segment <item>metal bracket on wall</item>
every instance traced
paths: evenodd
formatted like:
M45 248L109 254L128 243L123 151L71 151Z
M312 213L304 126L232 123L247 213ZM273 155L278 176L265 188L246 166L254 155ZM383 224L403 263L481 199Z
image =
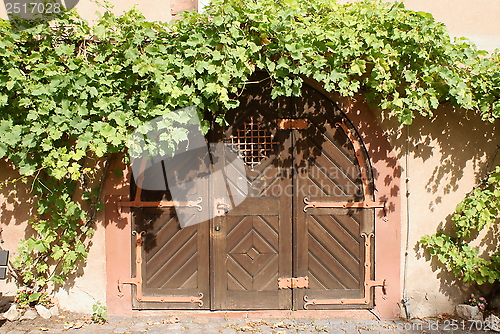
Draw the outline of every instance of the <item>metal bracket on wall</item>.
M374 233L367 234L362 232L361 236L365 239L365 244L364 287L364 298L352 299L311 299L306 295L303 297L304 301L304 309L308 309L309 305L367 305L370 303L371 295L371 288L377 286L381 287L385 296L386 292L387 284L385 279L377 281L371 280L370 276L371 270L371 240L374 236Z
M142 287L142 247L143 241L142 237L146 233L143 231L140 232L134 231L131 233L136 236L136 241L135 245L136 249L136 277L125 280L121 278L118 281L118 285L119 297L123 297L123 285L125 284L136 285L136 298L138 302L149 302L172 303L198 303L201 308L203 305L203 293L199 293L198 296L169 296L165 297L143 296Z

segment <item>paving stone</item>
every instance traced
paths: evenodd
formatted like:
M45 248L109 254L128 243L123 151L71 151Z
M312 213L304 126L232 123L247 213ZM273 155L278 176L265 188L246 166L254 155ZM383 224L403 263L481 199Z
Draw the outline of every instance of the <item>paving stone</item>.
M18 309L16 304L11 304L11 305L8 311L3 314L3 315L7 320L11 321L15 321L19 319L21 315L21 313Z
M42 305L36 305L35 308L38 313L41 317L45 319L49 319L52 315L50 310L44 306Z
M195 323L185 323L184 326L185 329L189 329L198 330L198 331L205 326L203 325L202 325ZM225 327L227 326L223 326L221 327Z
M106 333L110 333L110 331L108 330L103 330L96 328L84 328L80 329L73 329L63 332L66 333L74 333L83 334Z
M320 333L323 332L328 332L330 329L330 325L327 321L325 322L321 322L317 321L319 322L315 322L310 325L310 329L315 331L316 332Z
M275 334L276 332L274 330L270 329L265 329L257 333L262 334Z
M235 334L239 332L232 328L224 328L219 331L222 334ZM261 331L259 331L259 333L264 333Z
M61 329L49 329L48 331L44 331L45 334L58 334L63 333L63 330Z
M356 323L351 322L339 321L337 322L331 322L330 326L330 330L341 330L345 332L346 333L357 333L360 326Z
M359 330L355 329L352 329L348 328L350 329L346 329L343 331L347 334L359 334Z
M128 329L132 332L143 332L147 331L148 325L146 322L142 322L134 324Z
M344 334L346 333L342 330L338 329L334 330L330 330L329 333L332 334Z
M183 334L199 334L201 333L199 329L190 328L183 330ZM149 332L147 333L149 334Z
M344 322L340 319L332 319L328 322L330 323L329 326L330 331L337 330L343 330L345 327L342 326Z
M60 314L58 306L55 305L49 308L49 309L51 316L58 316Z
M90 325L85 327L88 328L93 328L101 330L101 329L104 330L112 331L113 329L117 327L117 325L110 322L107 322L107 323L100 325Z
M241 318L184 317L178 323L166 324L160 323L165 320L171 318L171 316L163 317L117 317L109 319L107 323L102 325L94 324L86 324L82 329L60 330L51 329L43 332L38 330L26 331L16 330L10 331L0 329L0 334L38 334L42 333L57 334L107 334L111 333L144 334L238 334L242 333L279 334L291 334L295 333L306 334L314 333L351 334L358 334L379 333L383 334L402 333L408 334L417 333L452 333L443 329L444 323L438 324L437 319L422 321L418 320L410 321L384 321L333 319L277 319ZM453 334L465 334L469 331L453 331ZM475 334L488 332L471 331ZM61 322L57 326L62 327Z
M194 323L201 324L207 324L209 323L211 319L209 318L203 317L199 317L197 318L193 318L192 322Z
M184 328L184 326L180 323L176 323L174 324L168 324L164 325L164 328L167 330L183 330Z
M38 316L38 314L36 310L30 308L25 311L25 312L20 318L20 320L32 320L37 318Z
M377 331L367 330L360 329L359 331L358 329L358 334L364 334L373 333Z

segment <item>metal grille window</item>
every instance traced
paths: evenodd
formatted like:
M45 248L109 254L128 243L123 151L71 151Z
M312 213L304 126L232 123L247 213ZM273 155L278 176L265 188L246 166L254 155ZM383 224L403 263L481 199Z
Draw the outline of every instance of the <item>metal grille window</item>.
M238 153L246 164L253 167L268 157L268 153L274 151L274 146L278 143L273 141L272 134L266 129L261 128L261 123L254 121L254 117L250 117L250 122L244 122L243 129L237 129L237 135L230 136L230 142L232 145L234 150L238 152Z

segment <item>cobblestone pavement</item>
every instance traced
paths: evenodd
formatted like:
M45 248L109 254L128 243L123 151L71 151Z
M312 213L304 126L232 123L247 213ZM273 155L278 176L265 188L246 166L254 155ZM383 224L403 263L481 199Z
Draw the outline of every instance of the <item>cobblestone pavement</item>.
M54 322L48 324L33 323L30 327L23 326L23 322L11 323L6 326L0 326L0 333L19 334L51 333L86 334L115 333L133 334L144 333L195 334L199 333L206 334L261 333L279 334L292 333L324 333L347 334L382 333L495 333L482 330L483 322L470 322L457 319L434 319L414 320L410 322L401 320L395 321L329 319L262 319L182 316L173 316L169 317L112 317L103 325L92 323L87 319Z

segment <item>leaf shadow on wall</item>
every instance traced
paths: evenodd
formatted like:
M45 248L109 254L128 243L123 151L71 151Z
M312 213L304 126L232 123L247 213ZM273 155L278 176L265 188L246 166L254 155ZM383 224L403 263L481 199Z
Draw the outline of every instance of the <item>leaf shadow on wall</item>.
M410 157L422 161L424 165L428 162L429 167L432 171L426 180L419 179L416 183L424 182L423 187L429 198L426 208L410 208L411 212L419 210L427 210L438 215L444 204L449 213L442 222L436 222L436 230L429 233L434 233L441 229L449 233L453 231L451 218L455 207L463 198L457 199L455 203L447 203L447 197L458 191L469 191L473 189L460 189L460 182L477 185L498 161L494 161L495 156L498 149L499 122L492 124L483 122L477 114L448 106L443 106L436 112L437 116L431 121L420 117L407 129L409 135L404 147L400 148L401 152L408 151ZM435 259L431 259L429 254L418 242L413 245L413 250L417 259L424 257L431 264L433 272L438 272L437 276L440 281L440 292L447 296L456 304L464 302L469 293L479 293L473 285L465 283L458 279L442 264ZM487 258L494 250L498 250L498 232L491 229L487 233L483 233L474 242L480 247L480 256ZM429 175L426 171L421 172L413 169L409 165L410 175L409 189L410 195L409 200L411 206L412 200L412 179L422 177L418 174ZM478 288L485 296L495 288L488 283ZM410 225L419 225L419 216L410 214ZM470 174L467 170L473 170L473 180L468 179ZM422 236L412 236L418 240ZM401 142L405 142L404 138L399 138ZM413 203L420 199L413 198Z

